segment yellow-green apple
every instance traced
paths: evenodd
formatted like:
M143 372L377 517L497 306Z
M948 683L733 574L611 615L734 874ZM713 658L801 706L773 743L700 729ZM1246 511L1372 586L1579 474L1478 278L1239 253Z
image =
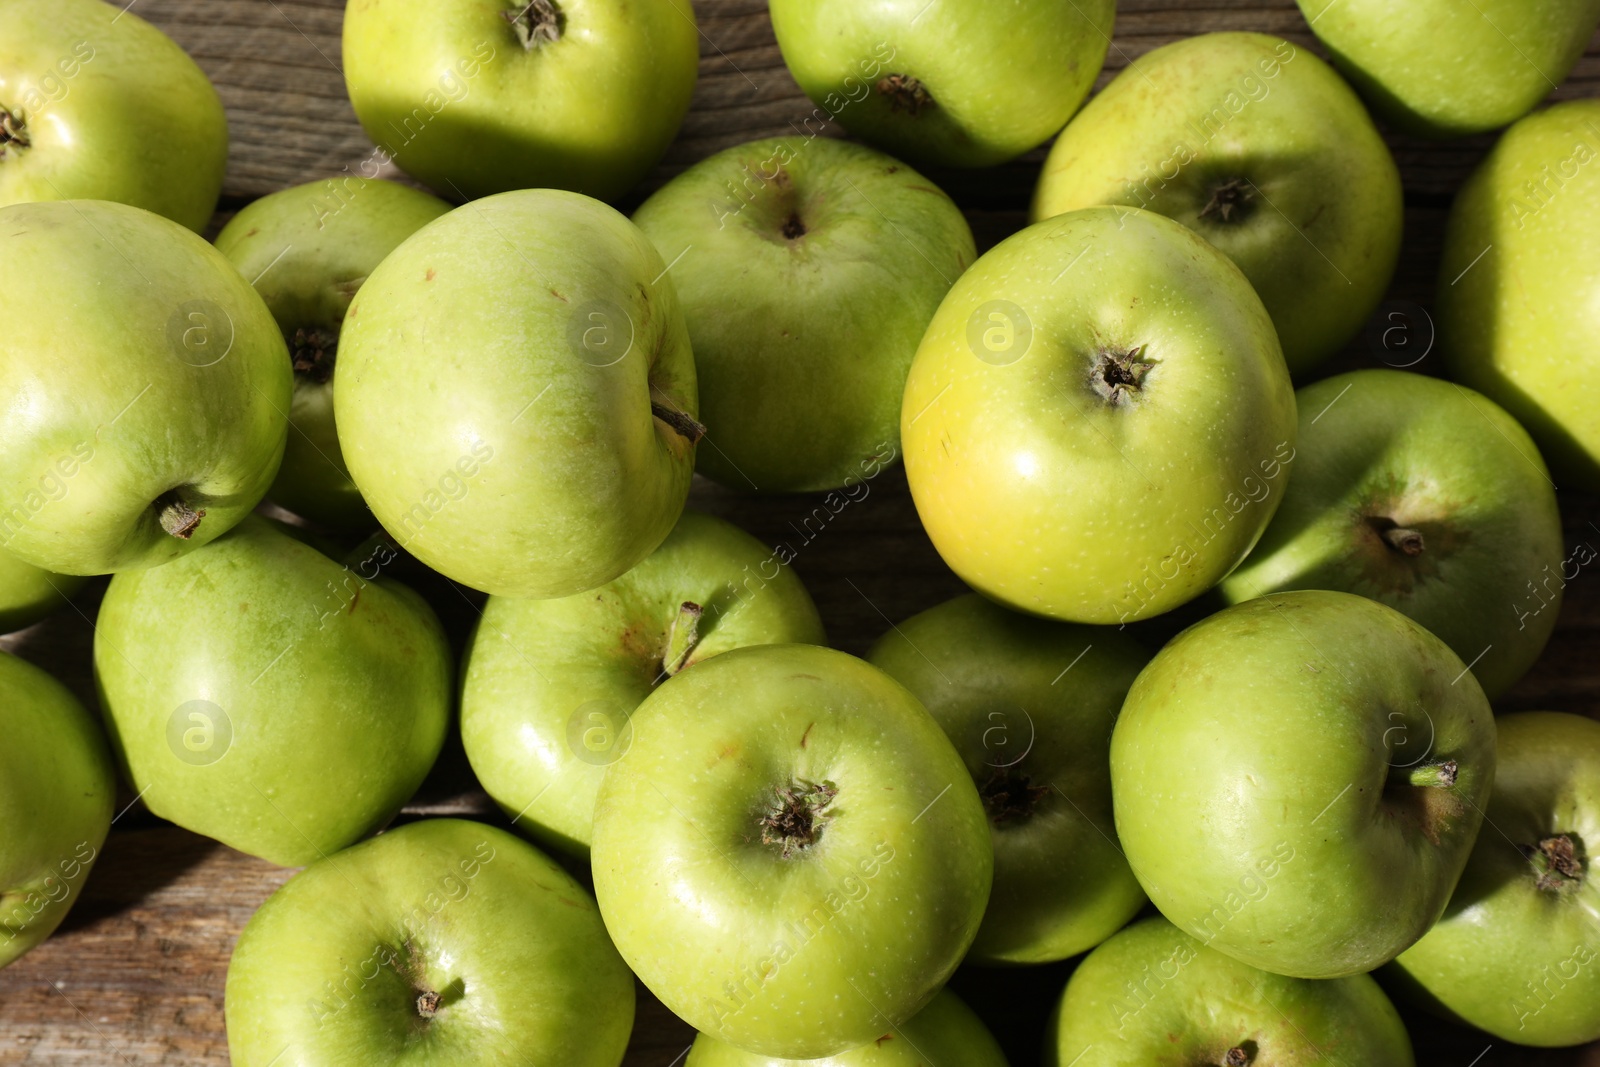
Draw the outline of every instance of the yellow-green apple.
M769 548L731 524L710 516L686 510L671 535L655 552L619 578L595 590L549 601L490 597L471 639L463 663L461 730L466 753L482 786L518 825L552 847L581 856L588 855L596 796L607 766L625 756L632 742L631 715L663 681L706 659L733 648L759 644L825 643L824 631L815 606L795 573Z
M448 204L428 194L391 182L350 176L291 187L256 200L237 213L216 239L216 245L263 297L288 342L295 382L284 459L268 496L283 508L327 526L346 529L373 523L372 517L347 471L339 447L334 420L332 392L340 328L351 300L366 278L390 252L414 232L450 210Z
M1451 375L1501 404L1530 431L1562 487L1600 492L1600 374L1593 369L1600 364L1600 243L1590 238L1600 224L1600 100L1561 102L1512 126L1458 193L1448 221L1438 287L1438 338Z
M426 1067L448 1064L545 1064L566 1067L619 1067L632 1027L635 994L632 978L608 938L592 896L552 859L503 830L466 820L436 819L413 823L314 862L276 891L247 922L230 959L224 998L229 1049L234 1067L295 1067L363 1063Z
M0 49L0 206L37 201L107 200L144 208L199 232L209 222L221 189L228 152L228 129L222 103L205 74L176 43L123 5L90 0L7 0Z
M553 190L522 190L468 204L422 228L378 265L351 304L342 329L334 406L340 444L352 478L380 522L410 554L454 580L495 595L546 598L569 596L609 582L649 555L669 534L686 500L698 437L695 375L688 335L667 268L646 236L615 210L584 195Z
M1005 162L1045 142L1067 122L1093 86L1109 47L1115 12L1115 0L1080 0L1065 5L1048 0L1016 0L1000 5L969 1L934 3L924 0L771 0L772 25L789 71L818 108L805 122L807 132L824 128L837 118L853 133L919 165L981 167Z
M226 536L172 564L114 577L101 607L95 637L95 674L112 745L128 780L152 812L188 829L283 866L298 866L355 842L387 823L414 792L438 756L448 726L452 687L450 653L441 625L421 597L399 583L366 580L259 517L251 517Z
M1254 967L1297 978L1337 978L1371 971L1416 942L1443 913L1479 830L1494 770L1495 730L1488 703L1470 671L1444 643L1404 615L1375 601L1342 592L1303 591L1268 595L1224 610L1187 629L1159 652L1134 683L1114 730L1110 761L1117 831L1133 871L1166 918L1205 944Z
M976 257L972 234L959 209L921 174L873 150L835 140L794 138L760 140L723 151L695 165L654 194L633 216L670 266L689 329L700 390L700 417L711 429L697 456L700 471L728 486L770 492L834 489L899 455L899 404L916 346L950 285Z
M910 689L940 724L960 754L985 805L995 852L995 874L989 906L967 961L1000 964L1033 964L1065 959L1092 948L1129 922L1147 900L1115 841L1109 762L1111 731L1129 686L1150 657L1147 651L1122 633L1035 619L1013 613L971 593L900 622L879 640L867 658Z
M768 645L727 651L671 678L646 699L633 718L633 743L625 758L609 765L597 800L591 857L597 897L607 926L627 964L663 1003L695 1028L745 1052L797 1060L833 1056L874 1040L924 1009L947 980L974 938L989 895L993 857L982 805L958 754L916 698L882 671L843 653L806 645Z
M1491 701L1505 692L1537 659L1554 629L1564 583L1563 538L1556 497L1537 447L1515 420L1489 399L1454 383L1401 371L1373 369L1336 376L1298 390L1299 427L1295 473L1279 511L1251 555L1219 588L1229 603L1290 589L1333 589L1367 596L1405 613L1440 638L1469 665Z
M608 200L627 192L661 157L686 115L698 73L699 36L690 0L349 0L342 27L345 82L357 116L383 158L392 158L401 168L442 193L466 199L530 186L570 189Z
M1397 8L1376 0L1298 0L1302 12L1338 67L1382 117L1404 131L1427 137L1448 138L1478 133L1506 125L1523 116L1571 73L1600 22L1600 0L1473 0L1468 9L1444 0L1417 0Z
M173 559L216 538L249 514L273 480L284 448L292 377L283 339L263 301L221 254L195 234L150 212L109 202L20 203L0 210L0 287L10 308L0 354L0 547L28 564L61 573L87 575L151 566Z
M109 829L115 792L114 773L102 733L90 715L63 685L34 665L0 651L0 815L5 831L0 837L0 967L4 967L46 939L62 921L80 893Z
M1050 1067L1087 1063L1108 1067L1205 1064L1220 1067L1413 1067L1411 1041L1393 1005L1370 975L1360 974L1327 981L1313 981L1261 971L1213 949L1156 916L1128 928L1097 948L1073 973L1051 1022L1043 1061Z
M1526 712L1498 718L1498 760L1486 821L1445 917L1388 969L1402 994L1410 993L1430 1008L1512 1042L1536 1046L1572 1046L1600 1039L1600 873L1593 850L1600 839L1600 723L1582 716L1551 712Z
M1290 369L1297 377L1313 370L1352 339L1373 314L1393 275L1401 243L1402 193L1398 168L1358 98L1333 70L1315 56L1278 37L1255 33L1217 33L1188 38L1152 51L1124 70L1074 118L1054 144L1034 196L1035 220L1096 204L1119 204L1157 211L1194 229L1238 263L1270 313Z
M901 425L909 484L921 520L943 559L975 590L1016 609L1076 622L1123 623L1170 611L1214 586L1244 558L1277 508L1294 446L1296 401L1269 315L1237 266L1193 231L1163 216L1134 208L1098 206L1054 217L1010 237L980 259L949 291L919 348L905 390Z

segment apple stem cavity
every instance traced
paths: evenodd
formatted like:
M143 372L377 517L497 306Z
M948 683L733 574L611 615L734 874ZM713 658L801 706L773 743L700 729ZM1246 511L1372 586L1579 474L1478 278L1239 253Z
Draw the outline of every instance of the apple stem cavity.
M804 851L814 844L829 819L826 812L839 791L832 782L814 783L799 779L794 785L780 788L776 794L775 802L759 820L763 845L781 846L780 857L787 860L798 851Z
M1025 820L1031 816L1039 803L1050 791L1049 787L1032 785L1028 776L1008 767L995 770L980 787L979 792L989 818L997 826Z
M0 159L4 158L13 145L17 149L25 149L32 145L26 131L25 117L0 104Z
M652 400L651 409L654 417L660 420L691 444L697 444L707 433L706 427L687 414L658 401Z
M664 673L668 676L674 676L685 667L696 648L700 639L699 624L703 611L702 606L686 600L681 605L669 630L663 664Z
M441 1003L441 994L432 990L425 990L418 995L415 1002L417 1014L424 1020L431 1020L436 1017Z
M297 328L290 342L292 366L296 375L317 383L326 383L332 376L336 359L338 339L338 329Z
M1416 787L1439 788L1453 787L1457 782L1459 768L1457 761L1450 760L1433 764L1423 764L1406 770L1406 779L1409 784Z
M1522 850L1538 873L1537 888L1549 892L1559 892L1573 888L1582 882L1585 874L1585 864L1578 854L1575 843L1570 834L1559 834L1541 840L1537 847L1522 846Z
M1141 390L1144 381L1154 364L1144 359L1146 344L1126 352L1099 351L1090 378L1091 387L1109 406L1119 406L1127 402L1130 397Z
M562 14L551 0L532 0L519 10L503 12L503 16L512 27L525 51L531 51L536 48L559 41L562 35Z
M1418 531L1396 525L1382 531L1381 536L1390 547L1408 557L1420 556L1425 550L1424 536Z
M892 111L897 112L906 111L912 119L918 117L922 111L935 106L935 100L924 84L914 77L891 72L876 83L876 91L881 95L888 98Z
M1224 224L1242 220L1246 209L1254 199L1254 188L1246 179L1232 178L1214 187L1209 200L1199 213L1200 219L1216 219ZM1235 214L1240 217L1236 221Z
M205 509L194 510L174 492L168 492L157 499L155 503L158 510L160 524L167 533L176 538L187 541L191 538L207 513Z

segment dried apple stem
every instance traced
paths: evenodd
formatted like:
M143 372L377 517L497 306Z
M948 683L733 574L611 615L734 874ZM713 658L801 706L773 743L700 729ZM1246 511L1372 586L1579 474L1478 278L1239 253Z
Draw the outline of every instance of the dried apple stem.
M195 510L174 493L169 493L158 499L160 525L170 535L185 541L191 539L194 533L207 513L205 509Z
M652 414L658 419L665 423L675 432L692 444L698 443L706 434L706 427L684 412L677 410L653 399L651 405Z
M1423 535L1418 531L1403 527L1396 526L1382 532L1381 536L1389 546L1405 555L1414 557L1423 553L1425 546Z
M685 601L681 605L669 631L663 665L664 672L670 676L676 674L686 666L700 639L699 622L704 610L696 603Z
M1434 787L1445 788L1453 786L1457 780L1459 767L1456 761L1450 760L1439 763L1419 765L1408 770L1406 776L1410 785L1418 787Z

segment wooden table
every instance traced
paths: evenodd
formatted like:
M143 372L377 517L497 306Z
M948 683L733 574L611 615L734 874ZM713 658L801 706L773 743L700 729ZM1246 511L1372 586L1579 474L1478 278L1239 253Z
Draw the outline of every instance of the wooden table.
M120 816L81 900L55 938L0 973L0 1064L226 1065L222 988L232 943L255 907L291 874L161 822L134 805ZM216 226L250 199L285 186L353 171L373 152L348 103L339 67L342 0L134 0L135 11L173 35L214 79L227 107L233 140L228 178ZM769 543L787 542L838 647L860 654L889 624L963 591L922 533L900 472L879 475L867 496L834 514L809 497L741 497L697 480L691 504L730 519ZM694 0L702 32L701 76L692 111L665 161L623 209L699 158L744 140L787 133L812 110L783 67L762 0ZM1406 189L1406 242L1387 308L1430 307L1445 215L1454 190L1494 139L1484 136L1440 145L1391 136ZM1102 84L1134 57L1177 38L1215 30L1258 30L1318 49L1292 0L1123 0ZM1600 686L1600 577L1583 572L1571 583L1557 633L1540 665L1501 702L1501 709L1545 708L1595 714ZM1072 969L1066 964L1033 970L962 972L954 985L990 1022L1017 1067L1036 1063L1043 1017ZM989 172L932 174L967 211L982 250L1022 226L1042 152ZM1417 1016L1407 1016L1423 1067L1600 1066L1600 1047L1537 1053ZM104 584L95 583L66 612L0 644L45 666L92 703L91 620ZM504 823L475 784L456 741L402 818L462 813ZM627 1067L668 1067L680 1061L694 1035L641 989L640 1013ZM436 578L414 574L459 641L482 601ZM1563 497L1567 541L1600 545L1600 506L1591 498ZM1599 34L1571 78L1554 97L1600 96ZM1352 344L1335 369L1380 365L1381 349L1364 338ZM1157 622L1145 635L1158 643L1170 624ZM1436 370L1436 355L1413 369Z

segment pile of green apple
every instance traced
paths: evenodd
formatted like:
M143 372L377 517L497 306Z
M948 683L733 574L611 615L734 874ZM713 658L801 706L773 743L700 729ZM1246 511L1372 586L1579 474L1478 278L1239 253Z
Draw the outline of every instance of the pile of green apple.
M1527 114L1600 23L1600 0L1538 0L1537 16L1486 1L1481 26L1442 1L1302 5L1335 64L1277 37L1236 32L1183 39L1142 56L1085 103L1109 48L1113 4L771 1L772 24L790 70L817 110L788 134L711 154L618 212L676 137L695 85L699 35L687 0L349 0L343 35L349 97L378 150L359 173L283 190L241 209L207 242L228 151L223 105L200 69L157 29L98 0L11 0L0 49L0 631L19 630L64 607L94 614L97 719L38 666L0 653L0 966L48 938L91 877L121 792L164 820L298 872L245 925L226 978L229 1049L239 1067L362 1063L619 1065L633 1027L636 979L698 1032L688 1067L1005 1067L999 1041L945 985L959 966L1023 967L1079 958L1045 1040L1045 1063L1410 1067L1415 1053L1390 995L1514 1043L1558 1047L1600 1038L1600 723L1576 714L1492 710L1537 663L1592 548L1566 549L1555 487L1600 491L1600 102L1575 101ZM900 458L927 537L972 592L896 623L861 659L833 649L789 551L684 505L696 472L739 492L819 494L837 512ZM1441 137L1511 125L1456 200L1440 270L1439 342L1453 379L1376 368L1318 377L1374 316L1401 251L1401 176L1367 105L1385 121ZM964 215L928 174L1009 162L1051 139L1027 226L980 255ZM395 821L455 732L502 819ZM400 570L483 609L462 650ZM392 162L439 195L378 177Z

